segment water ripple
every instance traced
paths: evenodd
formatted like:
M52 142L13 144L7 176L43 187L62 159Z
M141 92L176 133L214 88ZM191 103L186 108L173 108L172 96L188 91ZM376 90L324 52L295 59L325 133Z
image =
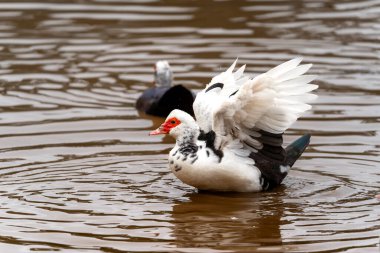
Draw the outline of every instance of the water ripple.
M183 2L98 0L85 2L72 0L64 3L48 2L0 2L0 49L3 53L0 62L0 232L1 252L37 251L95 252L378 252L380 225L378 219L380 213L375 195L379 194L379 122L378 117L379 67L378 23L380 2L376 0L335 2L331 1L264 1L260 0ZM134 102L142 91L151 86L154 61L162 59L169 59L175 73L175 82L199 90L213 75L226 67L238 57L241 64L247 64L247 72L254 76L281 62L302 55L305 62L314 63L311 73L318 74L319 97L312 110L288 131L285 140L286 145L305 132L313 134L310 147L285 180L283 185L271 192L247 194L223 194L197 193L194 189L179 182L168 170L166 156L174 142L170 138L148 137L148 132L161 123L162 119L140 114L134 109Z

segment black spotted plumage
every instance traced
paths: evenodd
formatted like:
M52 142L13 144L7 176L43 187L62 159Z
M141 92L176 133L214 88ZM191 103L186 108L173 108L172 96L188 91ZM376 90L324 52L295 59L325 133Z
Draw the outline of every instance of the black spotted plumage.
M186 143L186 145L182 145L178 150L181 154L187 157L189 155L196 153L198 150L198 146L194 144L189 142L190 143Z
M214 144L216 136L215 132L213 131L206 133L202 130L200 130L200 133L198 137L198 140L205 141L206 145L206 147L212 150L215 155L219 158L219 162L221 161L224 155L222 150L220 150L216 149ZM206 153L208 152L207 150Z
M194 158L191 162L191 164L195 164L193 163L198 160L198 157L196 155L195 160Z
M175 165L175 171L177 172L181 170L183 168L181 166L177 165Z
M229 97L233 96L234 95L239 91L237 89L236 91L229 95Z

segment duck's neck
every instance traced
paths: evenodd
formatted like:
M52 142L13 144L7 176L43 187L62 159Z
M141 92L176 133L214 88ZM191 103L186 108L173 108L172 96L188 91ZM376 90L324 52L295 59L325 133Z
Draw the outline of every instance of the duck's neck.
M176 140L176 145L181 147L189 145L195 145L196 142L200 133L199 128L195 123L184 127L180 129L182 130L178 131L171 132L171 134Z
M176 146L178 147L178 151L183 155L188 156L186 155L194 154L198 151L198 147L196 143L197 140L199 135L199 130L197 129L191 128L188 128L184 129L183 134L179 135L176 139Z
M188 127L190 128L185 128L181 134L182 135L177 136L176 140L176 144L179 146L185 146L191 144L195 144L197 139L198 139L199 133L199 129L197 128L192 128Z
M157 70L155 73L155 85L158 87L164 87L162 86L168 87L172 86L173 78L172 73L170 69L164 69L160 70Z

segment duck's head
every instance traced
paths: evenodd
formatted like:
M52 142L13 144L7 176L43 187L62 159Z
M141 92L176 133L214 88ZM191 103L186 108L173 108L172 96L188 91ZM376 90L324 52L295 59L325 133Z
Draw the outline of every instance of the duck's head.
M155 130L150 132L150 135L168 134L177 139L181 136L189 135L194 135L194 133L198 131L198 126L195 121L194 118L187 113L183 111L176 109L175 108L168 116L165 121L160 127Z
M156 87L166 86L170 87L171 85L172 87L173 77L172 71L168 62L163 60L161 61L157 61L154 67L155 71L154 79Z

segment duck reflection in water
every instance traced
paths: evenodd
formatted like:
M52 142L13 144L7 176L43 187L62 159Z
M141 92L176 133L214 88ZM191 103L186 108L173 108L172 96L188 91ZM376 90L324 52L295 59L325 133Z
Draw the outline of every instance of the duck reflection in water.
M223 193L205 192L203 191L186 195L189 201L179 202L174 205L172 214L174 221L173 235L176 239L177 248L203 248L205 247L222 250L230 248L246 250L248 246L254 252L259 249L270 248L270 251L280 252L284 251L282 241L280 226L287 222L282 220L284 210L284 206L282 200L285 186L281 186L272 192L258 193Z
M155 65L154 83L154 87L149 88L143 92L143 93L138 99L136 103L136 108L140 111L142 111L148 114L161 117L166 117L171 111L175 109L179 109L185 111L191 115L194 115L193 109L194 95L190 90L179 84L173 86L173 76L172 71L168 62L166 61L158 61Z

